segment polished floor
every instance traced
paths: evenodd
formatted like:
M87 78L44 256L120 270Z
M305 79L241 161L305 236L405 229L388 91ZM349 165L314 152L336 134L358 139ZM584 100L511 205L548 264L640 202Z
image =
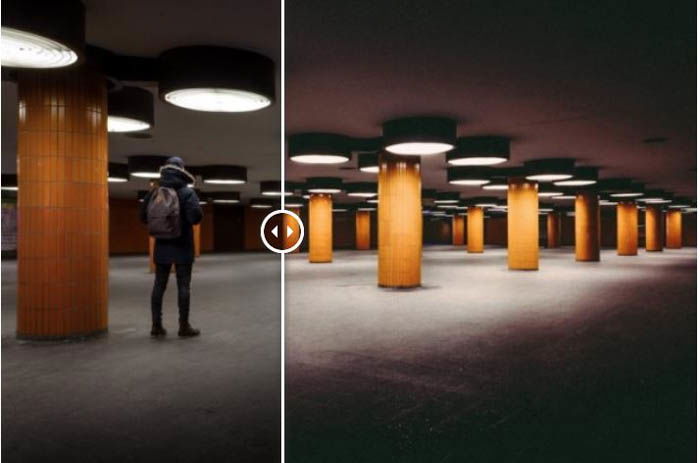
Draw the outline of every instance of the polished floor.
M286 257L287 349L287 456L291 462L638 462L695 462L696 407L696 248L618 257L613 250L604 251L600 263L576 263L571 248L542 251L539 272L507 271L505 250L492 248L477 256L453 247L427 247L424 253L423 288L399 291L376 288L376 252L336 252L331 264L308 264L304 254Z
M2 462L68 461L81 462L271 462L279 460L280 418L280 258L270 253L249 254L204 256L195 264L192 287L192 322L204 333L200 338L180 340L176 335L177 315L174 274L170 281L164 304L165 324L170 333L164 341L149 338L150 320L149 299L152 280L145 257L112 258L110 264L110 323L108 336L83 342L39 344L15 340L16 262L2 261Z

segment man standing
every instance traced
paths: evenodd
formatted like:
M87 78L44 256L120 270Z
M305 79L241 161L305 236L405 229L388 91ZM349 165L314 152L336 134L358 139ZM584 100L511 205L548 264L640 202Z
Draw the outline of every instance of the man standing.
M155 279L151 299L152 325L151 336L158 337L167 335L162 323L162 301L167 285L172 265L175 265L178 292L179 326L178 335L182 337L198 336L201 332L189 325L190 293L190 283L194 254L193 225L200 223L203 215L197 195L188 185L194 183L194 177L185 170L185 165L181 157L170 157L161 168L159 186L151 190L145 197L140 210L141 221L149 225L149 232L156 237L154 253L154 262L156 266ZM167 204L169 194L172 198L171 211L167 217L157 215L157 206L163 210L163 204ZM153 229L164 224L176 227L169 233L155 234Z

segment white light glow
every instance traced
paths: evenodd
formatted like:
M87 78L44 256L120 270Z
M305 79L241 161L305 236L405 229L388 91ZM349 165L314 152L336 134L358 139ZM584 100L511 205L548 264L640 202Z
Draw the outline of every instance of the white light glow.
M215 199L211 202L219 204L233 204L241 202L239 201L241 200L233 199Z
M433 142L410 142L406 143L400 143L392 145L386 147L386 150L394 154L409 155L431 155L443 153L454 148L452 144Z
M285 203L285 206L288 207L294 207L296 208L303 207L303 203Z
M1 185L0 190L7 191L18 191L18 187L16 186L2 186Z
M359 169L359 170L363 172L368 173L378 174L379 172L379 166L367 166Z
M494 208L498 207L498 204L494 203L479 203L475 204L476 207L489 208Z
M458 203L459 201L460 200L454 199L445 199L439 200L437 199L433 201L436 204L443 204Z
M129 180L125 178L115 177L109 177L109 175L107 179L109 183L123 183L128 181Z
M457 207L457 205L453 204L440 204L442 205L437 205L438 208L445 209L456 209Z
M245 182L244 180L234 179L206 179L205 178L204 183L215 184L244 184Z
M670 200L665 200L662 198L654 198L652 199L648 199L644 200L645 203L650 204L665 204L673 202Z
M268 106L271 104L271 100L265 96L251 92L240 90L217 88L189 88L171 91L164 96L165 100L173 105L192 110L211 112L247 112L259 110Z
M692 206L685 204L673 204L669 205L669 208L689 208Z
M562 196L563 194L563 192L550 192L552 191L546 192L541 191L537 193L539 197L553 197Z
M553 199L558 200L574 200L576 197L573 195L560 195L558 196L554 196Z
M267 196L271 196L278 197L282 196L282 192L278 191L265 191L261 193L263 194L261 195ZM284 192L284 196L291 196L294 194L291 192Z
M448 183L455 185L470 186L481 186L485 185L489 183L489 180L483 179L465 179L461 180L452 180Z
M311 189L307 189L309 193L318 194L333 194L340 193L341 189L327 188L315 188Z
M542 213L551 212L553 211L553 208L541 208L537 210Z
M362 207L357 209L359 211L375 211L376 209L377 208L366 207Z
M349 161L349 159L347 156L328 154L302 154L296 155L290 157L291 160L295 162L307 164L336 164L343 163Z
M535 174L537 175L532 175L525 177L529 180L541 182L552 182L570 179L573 176L569 174Z
M332 212L347 212L347 209L332 209Z
M158 172L150 172L141 171L137 172L133 172L129 174L132 176L142 178L155 179L160 177L160 173Z
M494 165L502 163L507 161L508 159L501 157L468 157L462 158L452 159L448 161L449 164L457 166L481 166Z
M483 186L482 185L482 189L487 190L497 190L504 191L508 189L508 185L506 184L487 184Z
M259 204L254 204L250 206L251 208L260 209L268 209L273 207L271 205Z
M555 180L554 185L559 186L584 186L591 185L597 183L597 181L595 180L583 180L569 179L571 180L556 181Z
M374 199L369 199L365 202L372 204L378 204L379 200L376 198L372 198Z
M132 132L145 130L150 128L150 124L146 122L130 118L118 116L108 116L107 123L107 128L108 132L119 133Z
M346 194L349 196L356 197L361 197L368 198L376 196L376 193L364 192L354 192Z
M77 55L73 50L60 43L45 37L11 28L1 27L1 39L0 58L2 66L26 68L55 68L67 66L77 61Z
M643 196L643 193L639 192L628 192L626 193L613 193L609 195L612 197L617 197L621 198L630 197L638 197Z

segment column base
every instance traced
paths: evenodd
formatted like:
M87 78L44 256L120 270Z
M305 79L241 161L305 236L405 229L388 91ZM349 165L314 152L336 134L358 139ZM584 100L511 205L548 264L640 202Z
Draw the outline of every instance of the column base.
M620 256L636 256L639 254L637 253L622 253L618 252L617 255Z
M413 289L420 288L423 286L420 284L412 285L408 285L404 286L402 285L397 286L393 285L388 285L378 284L378 287L384 289L408 290Z
M325 260L321 261L310 261L308 262L312 264L319 263L331 263L334 261L330 260Z
M508 270L517 271L537 271L540 269L538 268L513 268L509 267Z
M87 341L104 336L108 333L108 328L83 333L79 333L68 335L45 335L47 336L40 335L24 334L17 332L16 335L16 339L21 341L44 342L73 341L78 342L83 341Z

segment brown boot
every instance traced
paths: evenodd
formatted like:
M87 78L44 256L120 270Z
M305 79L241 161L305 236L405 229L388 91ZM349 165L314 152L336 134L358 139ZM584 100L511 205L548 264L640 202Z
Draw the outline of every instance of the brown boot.
M158 323L154 323L152 326L151 333L150 333L152 337L162 337L167 335L167 331L163 328L162 324Z
M178 336L183 337L194 337L200 335L200 330L192 327L186 320L185 322L180 322L180 327L178 332Z

